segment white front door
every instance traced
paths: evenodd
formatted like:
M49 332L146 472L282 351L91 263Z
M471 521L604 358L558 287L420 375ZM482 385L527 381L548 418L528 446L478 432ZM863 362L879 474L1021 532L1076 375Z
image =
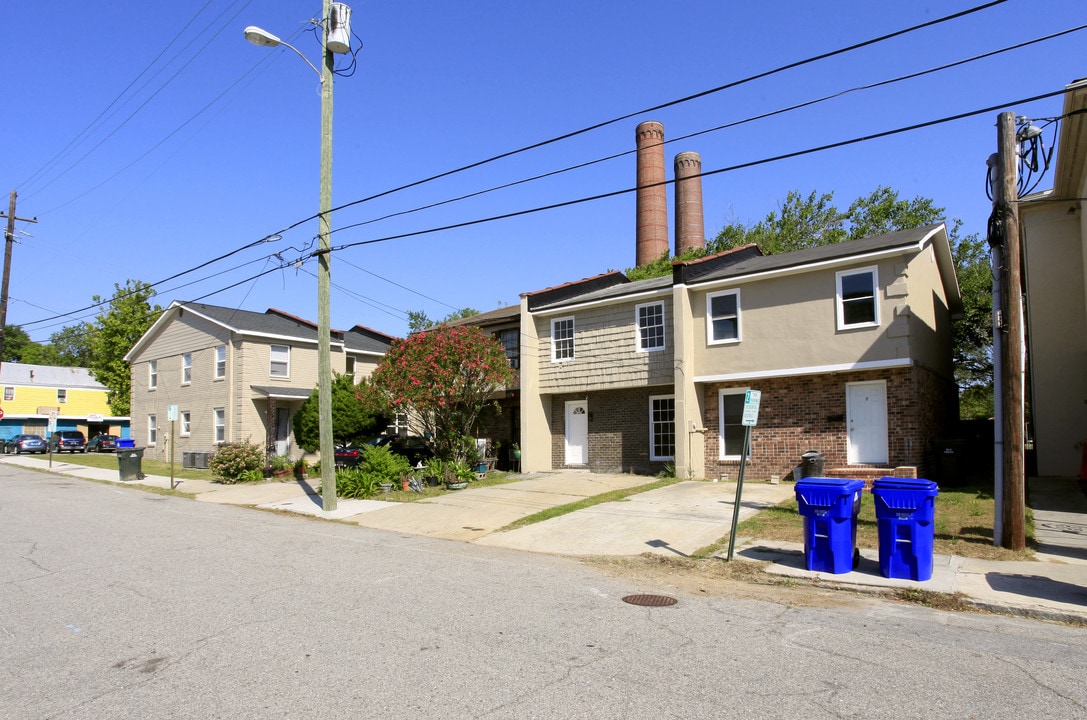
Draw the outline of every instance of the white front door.
M885 381L846 383L847 419L847 438L848 442L847 461L851 464L886 464L888 460L888 439L886 385Z
M566 402L565 407L565 465L584 465L588 463L588 423L587 400Z
M277 456L287 456L289 452L290 426L290 414L288 408L276 408L276 418L275 451Z

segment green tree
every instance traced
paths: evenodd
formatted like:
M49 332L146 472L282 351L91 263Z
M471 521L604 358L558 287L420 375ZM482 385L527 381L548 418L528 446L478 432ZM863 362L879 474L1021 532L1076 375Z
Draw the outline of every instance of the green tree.
M387 426L387 419L381 415L371 412L362 401L362 389L356 385L350 375L334 374L332 385L332 417L333 439L335 445L347 445L377 434ZM309 398L305 400L294 416L292 423L295 438L301 448L309 452L316 452L320 446L319 421L319 392L316 388Z
M57 353L57 365L76 367L89 367L92 355L91 347L95 329L92 323L83 322L76 325L64 327L50 336L50 344Z
M478 310L466 307L452 312L439 321L431 320L424 311L408 311L409 332L413 333L429 329L442 322L447 322L473 316L479 314Z
M96 319L90 342L91 355L87 366L97 380L108 388L108 400L111 412L121 416L129 414L131 380L129 366L124 357L162 312L161 306L150 304L155 292L151 285L140 281L128 280L123 287L115 283L115 292L108 305L102 309ZM93 296L93 302L99 304L105 301L99 296Z
M491 335L482 333L478 328L466 326L439 326L432 330L411 334L406 339L395 341L369 380L374 399L390 413L407 412L410 425L415 433L426 437L439 459L464 461L469 454L464 439L471 436L483 410L498 407L491 397L496 391L513 383L514 373L500 343Z
M4 331L3 361L32 364L48 365L59 364L54 362L56 353L50 346L34 342L20 326L6 325Z

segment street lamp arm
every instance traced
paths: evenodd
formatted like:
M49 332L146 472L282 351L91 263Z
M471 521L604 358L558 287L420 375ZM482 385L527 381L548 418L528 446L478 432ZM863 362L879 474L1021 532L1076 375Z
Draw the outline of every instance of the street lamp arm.
M249 26L244 30L244 35L248 41L257 46L274 48L281 45L290 49L302 59L318 76L323 81L322 73L309 59L294 46L282 40L276 36L256 26Z

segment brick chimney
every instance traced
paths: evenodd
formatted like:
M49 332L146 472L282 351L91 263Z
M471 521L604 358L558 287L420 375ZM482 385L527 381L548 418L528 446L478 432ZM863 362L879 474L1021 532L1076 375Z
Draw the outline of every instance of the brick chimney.
M675 176L675 247L674 254L678 256L691 248L705 248L705 238L700 155L696 152L683 152L676 155L674 162Z
M658 259L669 251L669 241L667 207L667 192L665 183L664 135L663 124L653 121L646 121L636 127L637 159L636 226L636 265L642 265Z

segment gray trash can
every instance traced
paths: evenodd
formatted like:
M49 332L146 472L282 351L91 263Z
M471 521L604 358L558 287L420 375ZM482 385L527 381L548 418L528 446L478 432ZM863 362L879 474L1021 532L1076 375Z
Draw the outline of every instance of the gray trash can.
M801 455L801 478L815 478L824 476L824 457L823 453L816 451L807 451Z
M131 481L142 480L145 476L142 472L142 459L145 448L121 448L116 451L116 455L118 460L119 478L122 481Z

